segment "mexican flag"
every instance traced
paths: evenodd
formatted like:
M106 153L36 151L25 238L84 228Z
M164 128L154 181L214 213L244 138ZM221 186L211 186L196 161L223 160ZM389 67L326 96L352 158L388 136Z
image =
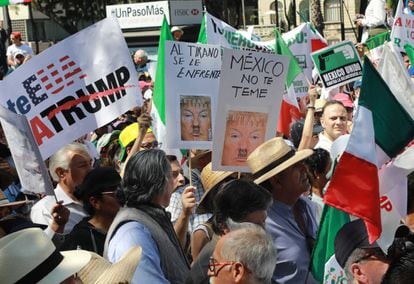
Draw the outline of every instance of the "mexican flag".
M390 32L388 31L383 33L382 33L368 39L365 43L367 47L369 50L370 56L370 60L373 62L378 63L382 57L383 50L383 46L385 42L390 41Z
M21 4L30 3L33 1L29 0L0 0L0 6L4 6L16 4Z
M278 122L277 130L285 135L286 137L290 137L290 126L295 120L299 120L301 116L296 98L296 94L293 92L286 91L282 102L281 109ZM296 59L295 58L279 32L280 31L275 30L276 34L275 52L278 54L287 56L290 58L288 72L286 82L286 90L288 90L291 86L296 77L303 72Z
M311 265L311 271L315 279L320 283L345 283L346 278L345 273L336 260L335 256L334 243L337 232L341 229L343 225L349 222L350 218L348 214L342 211L328 205L325 205L321 217L321 222L318 233L315 246L312 254Z
M402 151L414 137L414 120L394 96L387 84L376 70L370 61L365 58L363 72L361 91L358 108L350 138L345 150L337 166L324 198L325 203L364 220L366 225L370 243L378 239L382 231L380 209L380 198L378 169L387 161L394 157Z
M164 57L165 59L164 50L164 44L166 40L173 40L173 39L166 17L164 17L162 25L161 30L158 48L158 57L156 75L155 79L152 106L151 110L152 124L153 131L158 141L163 143L165 146L165 137L166 133L165 128L166 123L165 106L165 90L164 67Z

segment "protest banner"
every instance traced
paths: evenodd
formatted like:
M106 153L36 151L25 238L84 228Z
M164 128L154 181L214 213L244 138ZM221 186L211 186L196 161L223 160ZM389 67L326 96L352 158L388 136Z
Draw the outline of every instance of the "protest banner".
M312 59L320 75L324 88L331 89L358 79L362 77L362 66L357 52L351 41L344 41L335 45L327 47L312 53Z
M199 35L199 38L203 38L207 37L207 43L217 45L228 48L235 49L252 50L266 52L270 53L274 51L275 42L263 42L252 40L246 37L244 33L237 30L231 26L208 13L205 13L205 29L206 35Z
M26 116L43 159L47 158L64 145L95 129L108 123L136 105L141 105L142 101L135 69L126 44L118 24L113 18L107 18L58 43L34 57L7 76L0 86L1 97L0 104L12 111Z
M17 114L1 106L0 107L0 121L11 152L23 191L28 191L34 193L45 193L48 195L54 195L54 189L51 181L45 164L40 154L39 149L32 134L29 124L25 116Z
M282 100L285 81L287 75L289 58L285 56L248 51L234 50L224 48L220 79L220 87L215 125L213 136L213 143L212 166L213 170L226 170L244 172L250 171L246 164L247 157L255 148L267 140L275 136L276 132L276 126Z
M165 69L166 115L168 118L166 121L166 136L167 148L182 148L211 149L214 120L217 106L217 98L218 94L221 62L221 50L219 46L194 44L181 42L165 41Z
M398 50L403 52L404 50L403 48L405 44L409 44L414 45L414 15L406 14L404 12L404 2L400 0L398 4L394 19L394 23L392 29L390 37L392 42L395 44Z
M288 90L296 94L296 96L301 97L306 96L308 91L309 86L308 82L312 80L312 75L313 63L310 54L318 49L317 47L321 46L326 47L327 43L325 39L312 27L310 23L304 23L299 26L286 33L282 34L282 37L296 59L303 72L297 76Z

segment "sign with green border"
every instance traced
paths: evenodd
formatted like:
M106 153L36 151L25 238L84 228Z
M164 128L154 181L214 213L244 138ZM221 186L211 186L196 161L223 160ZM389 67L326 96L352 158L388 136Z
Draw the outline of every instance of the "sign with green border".
M335 45L326 47L311 54L312 59L319 73L324 87L328 89L331 89L336 87L359 79L362 75L362 66L357 52L352 42L348 41L344 41Z

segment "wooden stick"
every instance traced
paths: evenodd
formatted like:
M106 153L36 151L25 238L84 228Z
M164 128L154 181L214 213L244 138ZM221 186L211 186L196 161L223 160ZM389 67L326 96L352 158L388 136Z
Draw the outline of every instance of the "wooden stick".
M189 162L188 160L189 172L189 178L190 186L192 186L192 172L191 157L191 151L192 150L188 149L188 156Z

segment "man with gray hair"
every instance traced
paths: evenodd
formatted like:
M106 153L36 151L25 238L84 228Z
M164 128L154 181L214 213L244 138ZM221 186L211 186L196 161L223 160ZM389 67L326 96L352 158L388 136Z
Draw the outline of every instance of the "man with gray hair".
M148 63L148 55L146 51L142 49L140 49L136 51L133 56L133 60L138 74L141 73L148 72L147 61Z
M219 283L248 283L252 284L259 283L270 283L276 263L276 252L273 247L272 238L259 226L250 223L250 226L232 231L219 239L209 263L208 268L208 274L210 278L210 283L218 284Z
M335 239L335 256L339 264L345 271L348 283L362 283L380 284L384 275L388 268L390 262L388 258L381 249L376 242L370 244L368 240L368 235L364 223L360 218L344 225L338 232Z
M92 169L91 164L92 160L85 146L79 143L72 143L63 147L50 157L49 162L49 171L54 181L58 183L54 191L56 196L47 196L40 200L32 207L30 217L34 223L50 225L55 218L51 213L53 207L56 203L56 199L70 211L69 219L64 227L63 234L65 235L71 232L74 226L87 216L82 204L74 195L75 188L80 185L88 172ZM61 220L54 220L59 223Z

